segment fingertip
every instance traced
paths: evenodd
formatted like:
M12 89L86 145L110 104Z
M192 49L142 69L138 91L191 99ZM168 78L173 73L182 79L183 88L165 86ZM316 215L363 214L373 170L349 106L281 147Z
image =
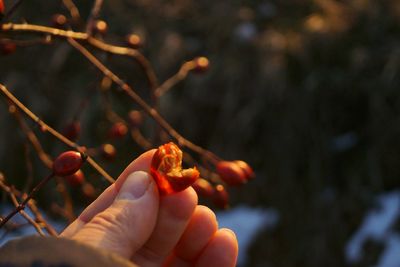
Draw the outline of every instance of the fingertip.
M202 253L198 259L196 266L201 267L211 266L230 267L234 267L236 264L238 253L238 244L236 236L232 230L224 228L217 231Z

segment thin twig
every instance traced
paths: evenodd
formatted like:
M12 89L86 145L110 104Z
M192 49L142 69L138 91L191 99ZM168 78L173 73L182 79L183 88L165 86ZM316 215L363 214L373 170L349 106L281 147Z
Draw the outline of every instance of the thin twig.
M20 5L23 1L24 0L17 0L11 7L5 15L3 19L4 21L5 19L5 21L10 19L12 15Z
M63 3L64 5L68 10L73 20L77 22L80 21L80 13L78 9L72 0L63 0Z
M142 99L134 90L134 89L121 79L109 69L102 63L91 53L84 47L75 40L71 38L68 38L68 42L75 48L79 51L97 68L106 76L108 77L115 83L135 102L151 117L174 139L175 139L181 147L186 147L199 154L203 156L209 160L214 163L218 162L220 159L216 155L209 151L193 143L185 138L176 131L159 113Z
M103 4L103 0L95 0L93 6L91 10L91 12L87 21L86 28L86 32L90 35L92 35L92 27L94 22L98 17L101 10L101 8Z
M0 84L0 91L14 104L23 112L41 127L41 129L48 132L65 144L81 153L85 154L84 149L80 146L74 142L70 140L54 129L47 124L43 121L23 104L19 100L2 84ZM87 158L87 162L101 175L108 181L111 183L115 181L102 167L89 156Z
M59 37L68 38L72 38L76 40L80 40L85 41L94 47L98 49L112 54L131 57L135 59L143 70L149 83L150 88L154 91L158 86L158 80L156 75L149 61L137 50L131 48L119 46L108 44L100 40L93 37L86 33L79 32L75 32L71 30L63 30L55 28L38 25L30 24L17 24L8 23L0 25L0 29L3 31L12 31L31 32L44 34L48 34Z

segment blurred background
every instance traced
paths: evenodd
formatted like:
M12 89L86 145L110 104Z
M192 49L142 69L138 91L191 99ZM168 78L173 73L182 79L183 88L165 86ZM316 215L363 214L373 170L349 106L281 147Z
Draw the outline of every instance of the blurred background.
M400 266L400 26L400 0L350 0L346 1L324 0L224 0L218 1L170 0L114 0L105 2L100 17L108 23L108 32L103 38L110 43L123 44L125 34L136 33L144 41L141 50L153 65L160 81L164 81L177 72L182 63L197 56L206 56L210 61L209 72L199 75L192 74L160 99L160 111L171 124L187 138L228 160L243 159L251 164L258 176L243 187L229 189L232 209L252 209L274 219L257 226L257 230L248 246L240 248L246 259L241 261L241 266ZM79 142L93 148L103 142L108 123L105 119L100 97L94 92L102 76L89 63L63 40L55 40L53 45L38 45L20 48L14 54L0 57L0 80L34 111L56 128L61 129L82 106L82 102L88 101L81 116L82 134ZM4 100L0 108L0 168L16 185L24 183L18 180L26 173L25 140L14 119L7 112L7 104ZM49 25L54 13L68 14L61 1L24 1L12 21ZM125 58L106 55L97 51L97 55L148 100L149 95L143 73L137 64ZM132 142L117 141L118 160L103 165L114 176L142 150ZM113 108L122 116L134 106L120 95L112 92ZM48 135L39 134L48 152L53 155L65 148ZM84 19L90 11L92 1L75 1ZM36 180L46 174L45 167L34 168ZM14 35L18 39L37 38L37 35ZM239 232L248 222L244 216L238 225ZM31 150L33 164L41 165ZM41 194L42 206L46 207L45 195ZM83 207L87 200L80 200Z

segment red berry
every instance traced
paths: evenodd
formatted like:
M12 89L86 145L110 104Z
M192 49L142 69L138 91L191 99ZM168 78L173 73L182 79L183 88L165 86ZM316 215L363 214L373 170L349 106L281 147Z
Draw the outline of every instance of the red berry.
M212 197L214 193L214 187L206 180L202 178L198 178L192 185L193 189L198 193L196 194L206 197Z
M72 186L75 187L80 185L85 181L85 177L82 171L80 170L78 170L78 171L71 175L65 176L66 181Z
M66 176L71 175L77 172L81 167L85 159L84 158L82 154L76 151L68 151L61 154L54 160L53 165L53 171L55 175L63 177Z
M63 132L64 136L71 140L75 140L79 137L81 130L81 126L79 122L75 121L70 123L63 129Z
M247 182L246 175L245 173L239 165L233 161L221 161L217 163L216 167L216 171L224 182L228 184L234 186L243 184Z
M67 22L67 18L64 15L60 14L54 14L51 19L51 24L52 22L53 27L62 29L63 28L64 28Z
M90 200L94 200L96 197L96 190L93 185L92 185L88 183L84 183L81 188L82 192L82 193L86 198Z
M0 43L0 50L3 55L7 55L11 54L15 52L17 47L15 43L9 42L5 42L7 43Z
M4 5L4 4L3 0L0 0L0 19L3 17L5 8Z
M197 180L199 176L199 172L196 168L182 169L182 152L176 144L170 142L159 147L155 153L152 159L150 171L156 182L161 195L165 195L170 194L181 191L185 189L191 185Z
M109 136L113 138L121 138L125 136L127 134L128 130L127 126L123 123L122 122L118 122L113 124L109 132Z
M132 110L131 112L130 110L128 117L129 117L129 121L131 125L131 126L135 128L141 126L143 122L143 116L141 112L137 110Z
M112 160L115 159L116 154L116 150L114 146L111 144L103 144L101 147L101 154L104 158L108 160Z
M142 40L139 35L135 34L129 34L128 36L127 34L126 40L127 44L134 49L138 49L142 47Z
M245 174L247 180L254 178L255 176L253 169L249 166L249 164L244 161L240 160L235 160L234 162L240 167Z
M194 64L195 64L193 70L194 71L198 73L202 73L206 72L209 68L209 60L205 57L198 57L193 60Z
M217 185L215 188L214 194L213 197L213 203L219 208L225 209L228 207L229 201L229 197L228 193L223 185Z

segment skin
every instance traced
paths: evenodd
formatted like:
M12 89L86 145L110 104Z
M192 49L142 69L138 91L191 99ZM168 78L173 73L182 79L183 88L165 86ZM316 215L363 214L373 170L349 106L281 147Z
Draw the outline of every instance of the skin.
M207 207L198 205L198 199L194 190L190 187L185 190L175 194L160 197L155 183L149 174L150 163L155 150L150 150L133 161L122 173L114 184L110 186L92 203L85 209L75 221L64 230L60 237L73 239L92 246L114 252L140 266L150 267L155 266L174 266L178 267L191 266L215 266L228 267L235 266L238 253L238 245L235 234L230 229L219 229L215 214Z

